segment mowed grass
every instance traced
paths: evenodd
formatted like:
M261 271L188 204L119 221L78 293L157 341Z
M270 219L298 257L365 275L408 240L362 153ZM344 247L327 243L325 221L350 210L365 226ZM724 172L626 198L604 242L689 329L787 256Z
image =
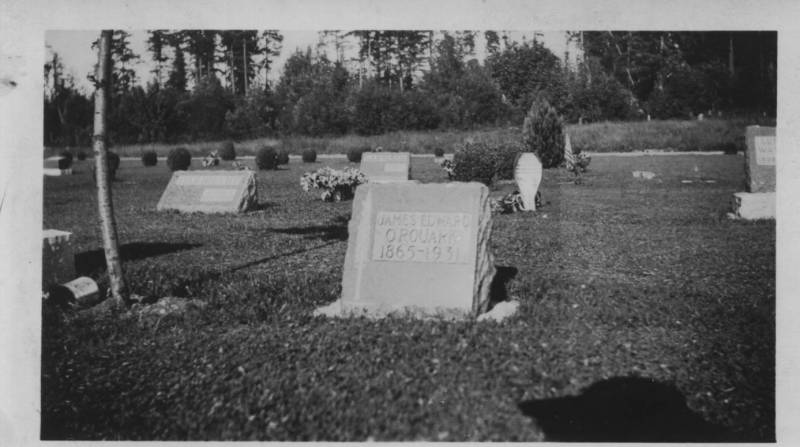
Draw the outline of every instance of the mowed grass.
M649 149L673 151L741 151L745 150L744 135L745 127L754 124L775 126L774 118L753 116L746 118L691 120L665 120L618 122L602 122L586 124L570 124L564 127L570 135L573 149L590 152L626 152ZM417 154L432 154L437 147L451 154L468 139L521 140L521 125L473 130L400 131L374 136L349 135L330 137L287 136L282 138L261 138L235 142L236 154L253 156L263 145L299 155L306 149L312 149L321 154L345 154L348 150L368 147L373 149L380 148L389 151L405 151ZM222 147L223 141L176 144L117 145L111 149L122 156L139 157L144 151L153 150L160 156L166 156L172 148L185 147L194 155L202 157ZM45 156L56 155L62 148L47 148ZM90 148L82 148L87 154L91 153Z
M732 192L742 191L743 157L739 155L594 157L582 185L574 185L563 171L546 170L541 190L546 205L538 212L495 216L492 243L497 266L517 269L506 291L521 302L519 313L504 323L422 321L402 318L334 320L311 316L314 309L339 297L351 202L326 203L299 188L299 178L306 170L348 164L342 159L306 164L294 160L280 171L258 171L259 209L239 216L155 212L155 206L170 176L162 160L154 169L124 161L113 190L126 279L135 293L153 298L168 295L192 297L208 303L204 309L183 317L166 317L156 324L135 318L94 319L44 308L42 370L42 438L47 439L279 440L540 441L546 434L516 407L522 401L574 395L593 383L613 377L645 377L676 386L692 409L708 421L725 427L740 440L773 442L775 410L775 221L732 221L724 218ZM80 271L105 284L94 188L87 162L76 162L75 176L44 179L44 227L73 231ZM412 158L412 175L423 182L446 182L445 173L429 158ZM657 177L649 181L632 177L631 170L651 170ZM515 186L506 182L493 188L494 198L511 191Z

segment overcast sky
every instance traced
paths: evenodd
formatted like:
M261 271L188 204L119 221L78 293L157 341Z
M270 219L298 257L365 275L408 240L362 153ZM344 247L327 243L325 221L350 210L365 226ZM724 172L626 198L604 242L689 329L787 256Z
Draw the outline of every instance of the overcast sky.
M99 37L99 30L90 31L50 30L45 33L45 44L51 47L60 57L67 73L73 76L78 87L86 93L90 93L90 84L87 77L97 60L97 53L90 45ZM318 40L318 30L280 30L284 38L280 55L276 58L270 70L269 77L271 81L277 80L288 57L298 49L303 50L309 46L315 47ZM152 78L151 71L153 67L150 54L146 49L147 32L143 30L127 30L131 34L130 41L131 49L141 57L140 63L134 66L140 83L144 84ZM564 49L564 32L549 31L543 33L542 41L558 56L562 58ZM485 53L485 43L480 32L476 44L476 57L481 61ZM523 36L530 39L533 32L515 32L510 34L513 40L521 40ZM48 50L45 57L53 57Z

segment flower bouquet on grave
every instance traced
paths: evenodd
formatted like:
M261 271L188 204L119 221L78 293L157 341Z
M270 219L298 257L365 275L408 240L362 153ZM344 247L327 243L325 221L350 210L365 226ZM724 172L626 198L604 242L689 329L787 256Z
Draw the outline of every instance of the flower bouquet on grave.
M205 157L203 158L202 162L202 166L205 168L216 166L219 164L220 159L218 155L218 151L215 150L210 153Z
M323 167L314 172L308 172L303 175L300 180L301 188L305 191L310 191L312 188L321 190L321 197L323 201L332 201L336 202L353 198L357 186L366 182L366 176L358 170L353 168L346 168L343 170L335 170L329 167Z

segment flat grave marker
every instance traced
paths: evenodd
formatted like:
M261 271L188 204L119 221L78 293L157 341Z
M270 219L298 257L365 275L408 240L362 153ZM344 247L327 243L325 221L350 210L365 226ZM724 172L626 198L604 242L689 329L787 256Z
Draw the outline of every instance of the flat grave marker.
M342 282L342 298L335 304L340 315L366 314L370 316L384 316L391 312L410 313L416 316L439 316L461 318L487 311L489 296L489 288L495 269L489 247L491 231L491 216L488 187L478 183L421 184L407 183L368 183L358 187L354 201Z
M255 174L251 171L229 171L175 171L173 175L157 205L157 210L177 210L183 212L225 213L237 213L244 212L253 207L257 201Z
M365 174L369 182L376 183L397 182L401 182L410 180L410 152L366 152L362 154L360 171Z

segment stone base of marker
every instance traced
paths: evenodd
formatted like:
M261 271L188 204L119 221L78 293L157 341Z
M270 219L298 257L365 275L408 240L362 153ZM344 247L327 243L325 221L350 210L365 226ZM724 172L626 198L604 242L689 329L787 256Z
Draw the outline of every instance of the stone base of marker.
M354 201L342 282L342 299L317 310L316 315L383 317L389 315L461 319L484 313L488 309L490 284L495 272L493 257L488 249L491 232L491 216L488 187L478 183L417 184L412 182L370 183L358 187Z
M71 237L72 233L53 229L43 230L42 258L42 290L46 290L52 285L65 283L75 278L76 274L74 256L74 252L71 241Z
M750 220L757 219L774 219L776 215L776 197L774 192L768 193L751 193L739 192L733 194L732 203L732 210L731 217Z
M183 212L225 213L242 213L254 207L257 203L257 194L255 172L246 170L227 171L175 171L156 207L157 211L168 210L175 210Z
M51 168L44 168L43 171L43 175L46 176L64 176L71 175L74 173L73 172L72 168L65 169Z

